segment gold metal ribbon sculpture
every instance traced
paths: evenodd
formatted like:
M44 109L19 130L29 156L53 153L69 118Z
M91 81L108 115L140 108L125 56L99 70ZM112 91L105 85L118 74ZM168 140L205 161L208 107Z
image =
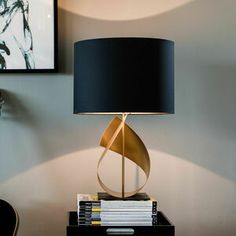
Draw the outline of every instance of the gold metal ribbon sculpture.
M132 196L139 192L145 185L148 179L150 172L150 161L147 149L146 148L142 141L134 131L124 122L127 117L127 113L122 115L122 120L116 116L111 122L106 129L103 134L100 142L100 146L106 147L102 154L99 160L97 168L97 175L98 181L101 187L109 194L116 197L121 198ZM100 165L108 150L113 151L122 155L122 191L120 192L114 191L106 186L100 177L99 172ZM142 169L145 174L146 178L145 183L140 187L130 192L125 192L124 181L124 159L125 157L134 162L138 166Z

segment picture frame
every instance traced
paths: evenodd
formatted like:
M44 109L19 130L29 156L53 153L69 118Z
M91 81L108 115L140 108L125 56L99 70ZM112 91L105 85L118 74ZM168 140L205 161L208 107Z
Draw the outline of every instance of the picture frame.
M58 52L58 4L57 0L2 0L0 3L0 28L0 73L53 73L58 71L57 50Z

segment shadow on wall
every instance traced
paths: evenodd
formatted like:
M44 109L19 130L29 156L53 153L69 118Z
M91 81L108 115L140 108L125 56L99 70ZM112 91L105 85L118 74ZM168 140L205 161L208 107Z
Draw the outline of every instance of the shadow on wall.
M2 89L2 93L5 101L3 111L4 109L4 114L1 118L3 123L5 121L9 121L18 122L24 124L24 125L32 127L32 128L35 127L35 119L28 108L26 107L25 106L23 102L18 98L16 94L12 93L11 91L3 90Z
M60 8L59 13L59 60L60 76L70 76L68 84L69 87L67 93L64 86L50 88L50 93L44 95L49 103L41 105L46 109L50 110L49 106L53 106L51 99L52 94L61 94L57 98L57 103L63 105L63 109L58 105L58 113L46 114L50 118L46 119L39 116L38 112L32 113L27 105L20 110L18 116L24 117L25 126L31 129L40 144L38 148L41 152L41 157L33 161L27 161L22 165L17 166L2 177L7 179L38 164L60 156L97 145L100 135L111 117L80 117L75 117L72 113L72 85L71 80L73 69L73 43L81 39L103 37L128 36L139 36L168 38L176 41L176 114L172 116L158 117L132 117L127 120L141 136L148 147L172 154L198 164L236 182L236 175L231 169L235 164L234 154L235 150L233 137L235 133L235 111L230 105L235 98L233 89L236 85L236 80L233 75L236 71L235 67L229 67L230 63L236 66L236 61L230 57L232 53L228 53L228 47L224 47L225 53L221 51L222 40L215 40L217 34L227 32L229 37L222 39L225 45L229 45L230 50L236 53L230 45L235 42L236 34L230 29L233 22L231 18L236 11L231 2L217 1L210 10L205 1L195 1L176 9L156 16L138 20L124 21L111 21L91 19L77 15ZM21 101L12 94L12 105L15 109ZM229 116L225 116L225 113L217 112L219 104ZM222 6L228 7L229 11L222 12ZM228 92L224 94L222 88ZM57 83L62 81L58 78ZM49 86L44 82L45 87ZM10 162L8 159L3 162ZM222 164L227 161L227 165ZM39 100L41 103L45 100ZM221 65L224 60L225 64Z
M43 139L43 135L40 135L40 126L39 121L36 114L28 107L26 102L27 98L19 94L14 93L6 90L2 90L2 92L5 102L2 110L2 114L0 118L1 131L0 142L0 149L3 150L4 156L1 155L0 162L1 169L0 176L1 181L10 177L14 176L23 170L27 169L35 164L31 154L30 157L28 153L30 150L28 139L25 137L29 134L31 142L33 139L35 144L37 142L37 146L40 151L40 155L42 158L46 157L46 153L44 152L46 144ZM20 127L26 130L24 134L19 128ZM37 151L36 147L32 147Z

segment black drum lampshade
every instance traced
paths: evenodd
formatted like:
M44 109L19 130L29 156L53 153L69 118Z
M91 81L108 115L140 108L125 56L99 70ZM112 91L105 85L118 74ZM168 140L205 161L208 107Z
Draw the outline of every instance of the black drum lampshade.
M96 39L80 41L75 43L74 52L74 113L126 113L130 114L135 113L157 113L161 114L170 113L174 113L174 44L172 41L153 38L106 38L102 39Z

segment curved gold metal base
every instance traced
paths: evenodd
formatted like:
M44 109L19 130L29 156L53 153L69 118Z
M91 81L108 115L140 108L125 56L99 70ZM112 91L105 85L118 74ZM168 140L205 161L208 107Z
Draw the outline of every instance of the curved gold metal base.
M109 194L115 197L120 197L118 198L133 196L142 189L145 185L148 179L150 172L150 160L147 149L142 141L138 136L125 122L127 115L128 114L124 114L122 120L117 116L113 119L104 132L101 139L100 144L101 146L106 147L102 154L99 160L97 168L97 175L98 181L101 187ZM122 164L122 192L113 191L113 190L107 187L101 179L99 173L99 169L102 161L106 154L108 150L114 151L115 152L121 154L123 159ZM129 192L125 192L124 185L124 159L125 157L134 162L138 166L142 169L146 177L145 183L141 186L133 191Z

